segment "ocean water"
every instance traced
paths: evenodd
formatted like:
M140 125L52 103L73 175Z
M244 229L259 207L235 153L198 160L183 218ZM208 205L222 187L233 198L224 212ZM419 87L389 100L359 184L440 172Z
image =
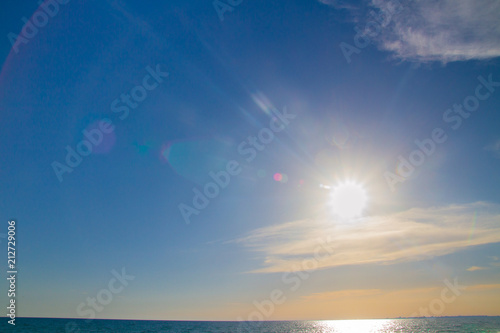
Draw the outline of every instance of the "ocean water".
M145 333L168 332L182 333L189 332L225 333L238 332L275 333L281 332L286 333L298 332L309 333L364 333L393 332L487 332L500 333L500 317L443 317L443 318L356 320L317 321L285 321L263 322L214 322L192 321L149 321L127 320L95 320L71 319L17 318L15 327L7 323L7 317L0 326L0 332L29 332L52 333L61 332L66 333L75 332L101 332L126 333L130 332Z

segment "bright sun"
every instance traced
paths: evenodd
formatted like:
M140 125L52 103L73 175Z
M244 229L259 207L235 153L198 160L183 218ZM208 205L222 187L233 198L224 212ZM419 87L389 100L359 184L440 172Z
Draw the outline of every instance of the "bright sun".
M357 217L361 215L366 205L368 198L365 189L360 185L354 182L344 182L333 188L331 192L331 203L334 213L340 217L347 219Z

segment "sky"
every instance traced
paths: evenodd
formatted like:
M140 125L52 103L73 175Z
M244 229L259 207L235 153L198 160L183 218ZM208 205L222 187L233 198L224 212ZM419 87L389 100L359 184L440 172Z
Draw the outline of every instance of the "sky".
M500 2L492 0L396 1L371 0L207 1L43 1L5 1L1 12L0 135L0 240L6 267L8 220L16 220L17 316L38 317L191 320L274 320L387 318L432 315L500 315L500 42ZM346 205L361 204L358 196L346 201L331 199L344 184L351 184L366 195L366 203L350 216L339 214ZM6 268L0 283L2 304L8 304Z

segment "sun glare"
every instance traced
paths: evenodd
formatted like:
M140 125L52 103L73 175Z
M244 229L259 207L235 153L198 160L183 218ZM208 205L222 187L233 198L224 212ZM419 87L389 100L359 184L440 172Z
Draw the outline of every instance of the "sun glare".
M333 212L341 218L348 219L360 216L365 208L368 198L365 189L359 184L350 181L339 184L331 190L331 203L333 210Z

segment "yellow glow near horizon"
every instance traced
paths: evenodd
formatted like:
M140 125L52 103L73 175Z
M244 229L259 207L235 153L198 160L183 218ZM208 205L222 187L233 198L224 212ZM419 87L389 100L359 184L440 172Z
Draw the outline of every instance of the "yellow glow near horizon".
M334 213L340 217L346 219L357 217L361 215L366 206L368 199L366 191L363 186L355 182L350 181L346 181L333 188L331 192L331 203Z

